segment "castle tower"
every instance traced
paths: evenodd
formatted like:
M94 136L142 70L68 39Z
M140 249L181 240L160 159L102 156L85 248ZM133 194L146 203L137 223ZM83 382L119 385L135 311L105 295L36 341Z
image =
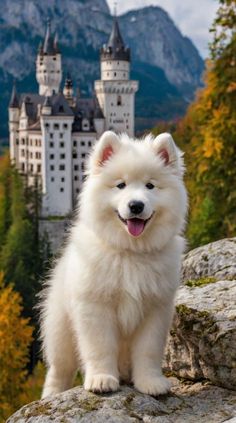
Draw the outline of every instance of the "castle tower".
M19 145L18 131L19 127L19 121L20 117L19 108L19 101L16 89L16 85L14 81L11 98L9 106L9 123L10 145L10 155L11 161L16 163L17 166L18 162L18 159L19 155L18 151Z
M130 49L125 45L120 32L118 21L116 16L114 16L112 30L107 44L102 47L100 53L101 76L101 80L95 82L95 91L101 108L105 117L105 126L107 130L111 129L117 132L126 132L130 136L134 135L135 98L135 94L138 89L138 82L130 80Z
M48 20L44 43L40 44L36 62L36 75L37 81L39 85L39 94L42 95L49 96L53 94L58 94L62 77L61 56L60 52L58 48L57 39L57 33L54 38L51 32L51 25L50 20Z

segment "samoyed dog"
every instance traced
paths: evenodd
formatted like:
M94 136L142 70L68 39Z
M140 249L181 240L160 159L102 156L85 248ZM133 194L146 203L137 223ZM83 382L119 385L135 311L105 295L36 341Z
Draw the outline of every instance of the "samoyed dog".
M166 132L154 138L150 135L141 140L134 140L125 135L118 136L109 130L97 142L88 162L87 176L80 199L79 212L64 252L54 268L42 301L42 330L43 346L48 368L42 396L53 395L72 387L75 374L79 367L84 373L84 389L96 392L118 391L120 381L133 382L136 389L143 393L154 395L165 394L170 388L170 382L162 373L161 365L167 336L173 314L175 293L179 285L181 256L185 243L181 236L185 221L187 198L183 180L183 159L171 136Z

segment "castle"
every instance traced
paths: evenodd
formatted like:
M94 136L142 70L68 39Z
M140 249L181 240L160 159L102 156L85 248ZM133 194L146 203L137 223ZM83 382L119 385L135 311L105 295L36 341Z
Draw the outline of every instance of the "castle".
M36 180L42 192L42 199L41 216L67 216L73 209L84 178L84 169L86 156L95 142L105 130L111 129L117 132L125 132L132 136L134 135L135 95L138 89L138 82L130 80L130 49L125 46L120 31L117 18L114 17L112 30L108 42L100 49L100 58L101 80L97 80L94 85L95 93L94 98L81 98L73 94L73 82L68 74L62 92L60 89L62 78L61 54L58 46L57 37L52 34L50 21L48 21L44 42L40 44L36 62L36 76L39 87L39 93L18 94L14 84L9 108L10 157L17 169L26 179L28 185L34 185Z

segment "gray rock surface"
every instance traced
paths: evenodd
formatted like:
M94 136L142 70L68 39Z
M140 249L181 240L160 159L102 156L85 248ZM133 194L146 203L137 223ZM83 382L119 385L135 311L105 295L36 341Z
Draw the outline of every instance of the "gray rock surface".
M215 242L189 252L185 257L183 264L183 284L178 291L176 301L176 313L170 334L165 359L165 369L181 377L197 380L204 378L211 380L215 384L236 390L236 265L235 261L236 253L236 237Z
M228 279L236 279L236 238L229 238L227 239L220 240L195 249L186 254L183 265L183 281L193 280L209 276L214 277L219 280Z
M156 398L142 394L131 388L125 386L118 392L113 394L97 395L85 391L81 386L44 400L34 402L23 407L8 419L7 423L49 423L53 422L62 423L134 423L138 422L151 423L181 423L185 422L190 423L210 423L233 422L236 417L236 396L234 392L214 386L202 383L190 384L183 384L173 378L174 385L171 394Z

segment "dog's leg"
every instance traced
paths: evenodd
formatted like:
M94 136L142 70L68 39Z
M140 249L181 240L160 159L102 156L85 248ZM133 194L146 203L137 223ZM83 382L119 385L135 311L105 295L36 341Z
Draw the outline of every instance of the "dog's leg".
M95 303L91 304L86 303L77 307L77 312L74 317L74 321L77 328L79 351L84 366L85 374L85 379L84 386L86 390L97 392L104 392L115 391L119 388L118 359L118 336L114 313L111 307L103 304L99 304Z
M48 365L49 366L45 381L42 394L42 398L43 398L49 395L54 395L72 387L74 378L77 370L77 361L75 348L73 340L73 336L69 321L61 309L57 314L56 310L50 310L44 320L43 328L44 346L44 351Z
M164 376L163 376L161 367L167 335L172 320L173 310L173 304L159 307L152 311L136 333L132 345L132 373L134 385L140 392L155 395L163 394L169 391L171 384L169 380Z

